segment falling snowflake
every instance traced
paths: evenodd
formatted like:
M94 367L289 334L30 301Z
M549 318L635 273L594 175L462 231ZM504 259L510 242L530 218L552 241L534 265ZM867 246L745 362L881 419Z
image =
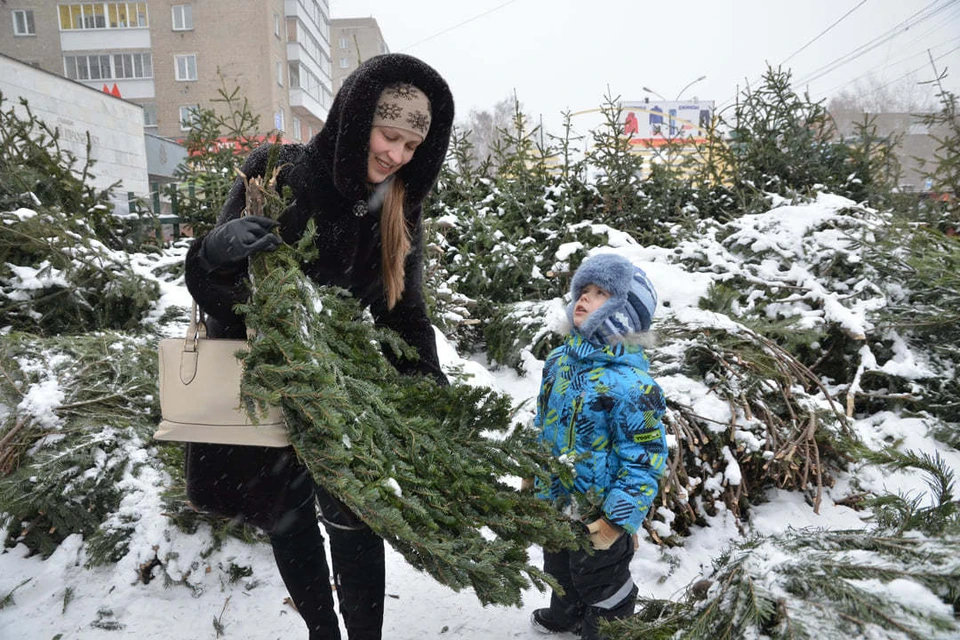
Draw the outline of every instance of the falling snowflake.
M420 111L413 111L407 115L406 121L412 128L425 134L429 127L430 119L428 115Z
M393 103L382 103L377 106L377 113L379 117L389 120L397 120L402 115L403 111L402 107Z
M392 97L410 100L414 99L415 96L418 91L412 84L398 84L387 89L387 93Z

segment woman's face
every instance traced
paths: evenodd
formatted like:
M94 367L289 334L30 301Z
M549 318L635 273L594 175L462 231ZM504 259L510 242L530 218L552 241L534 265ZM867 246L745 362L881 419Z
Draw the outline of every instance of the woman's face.
M407 130L384 126L372 126L369 144L368 171L368 182L376 184L382 182L397 171L411 160L416 149L423 140L422 136Z
M591 283L584 287L580 297L576 302L573 313L573 322L575 327L580 328L587 318L610 298L610 293L594 284Z

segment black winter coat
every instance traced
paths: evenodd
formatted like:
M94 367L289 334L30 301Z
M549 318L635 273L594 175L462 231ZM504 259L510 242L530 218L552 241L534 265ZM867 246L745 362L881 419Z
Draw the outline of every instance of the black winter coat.
M280 219L279 233L288 244L299 240L310 218L316 222L319 258L301 267L315 282L343 287L369 307L376 322L394 330L419 353L419 360L392 360L400 372L429 374L446 383L437 358L434 332L426 312L422 291L423 241L421 203L433 185L444 160L453 121L453 100L445 81L431 68L412 56L389 54L370 59L346 79L335 99L323 129L307 145L289 144L280 148L278 187L292 189L291 203ZM399 170L395 179L402 179L406 189L405 212L412 235L412 248L405 262L405 291L393 309L387 310L382 284L379 211L368 211L367 166L371 125L378 97L387 85L400 81L414 84L426 94L431 104L431 128L410 162ZM311 498L311 483L290 449L194 444L187 447L187 495L196 506L271 530L283 513ZM208 318L208 335L213 338L242 338L246 334L242 320L233 311L233 306L248 296L245 272L209 271L200 257L201 238L189 250L186 260L186 285ZM244 183L237 179L217 220L220 225L239 216L245 205ZM252 152L241 170L247 177L261 176L265 170L270 146L261 147Z

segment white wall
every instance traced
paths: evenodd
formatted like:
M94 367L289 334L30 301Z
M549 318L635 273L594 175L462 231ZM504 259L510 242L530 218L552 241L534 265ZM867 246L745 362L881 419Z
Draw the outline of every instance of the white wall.
M53 74L48 73L0 54L0 91L3 95L5 110L13 106L21 114L20 97L26 99L32 112L49 127L59 129L62 148L70 150L78 159L80 165L86 157L86 132L91 136L91 158L96 162L91 170L94 175L93 186L103 189L118 181L122 183L113 193L117 214L127 213L127 191L149 201L147 158L143 127L143 112L140 106Z

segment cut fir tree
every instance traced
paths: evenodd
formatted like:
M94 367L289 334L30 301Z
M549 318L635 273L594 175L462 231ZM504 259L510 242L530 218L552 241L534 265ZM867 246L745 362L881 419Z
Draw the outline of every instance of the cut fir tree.
M410 348L391 332L375 327L355 300L342 290L319 286L304 275L298 264L311 259L314 229L311 222L297 246L283 245L276 252L256 255L251 264L252 297L238 309L253 333L241 392L249 410L271 404L282 408L294 449L316 481L345 504L416 567L455 590L471 586L483 604L521 605L521 591L532 584L542 589L553 580L529 562L528 547L535 543L553 551L585 544L566 518L548 503L511 487L504 478L540 475L555 464L547 453L538 449L529 430L511 427L509 401L491 390L458 384L443 387L428 378L400 376L387 362L382 349L410 355ZM283 201L272 187L252 178L247 185L247 213L277 218Z

